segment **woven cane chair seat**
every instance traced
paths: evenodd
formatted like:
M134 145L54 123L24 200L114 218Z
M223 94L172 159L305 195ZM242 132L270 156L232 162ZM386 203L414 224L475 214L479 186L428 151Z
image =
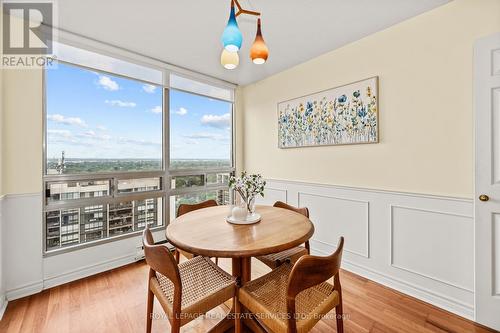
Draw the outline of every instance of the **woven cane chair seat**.
M257 257L258 261L259 260L271 268L275 268L288 261L293 263L297 261L301 256L309 254L305 247L300 246L296 247L290 249L279 252Z
M235 279L230 275L215 265L209 258L201 257L196 257L178 265L180 275L182 284L182 294L181 311L183 315L181 319L181 324L183 325L222 303L234 296L235 292ZM160 273L156 272L156 276L151 278L151 286L161 293L165 297L158 297L160 301L165 308L170 317L172 314L174 295L174 286L171 281Z
M259 321L275 333L288 332L287 293L288 278L294 265L288 263L284 263L268 274L248 283L239 290L239 302L255 314ZM334 290L332 285L326 281L320 284L305 290L298 294L296 300L297 330L298 333L308 332L322 317L339 304L339 297L338 292Z

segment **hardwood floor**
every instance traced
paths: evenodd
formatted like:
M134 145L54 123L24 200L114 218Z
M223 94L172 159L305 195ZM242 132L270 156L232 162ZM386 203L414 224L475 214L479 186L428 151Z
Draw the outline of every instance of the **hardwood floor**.
M6 312L0 324L0 332L145 332L146 293L147 265L142 261L133 264L53 288L32 296L9 302ZM344 321L345 332L371 332L375 333L388 332L428 333L435 332L493 332L462 318L343 270L341 276L346 319ZM182 332L205 332L217 322L229 309L230 303L211 311L206 318L200 318L183 327ZM163 317L159 303L155 302L155 313L158 317L153 320L153 332L169 332L168 320ZM335 318L322 320L311 332L336 332ZM268 271L267 267L255 259L252 263L254 278ZM220 259L220 266L230 271L230 260Z

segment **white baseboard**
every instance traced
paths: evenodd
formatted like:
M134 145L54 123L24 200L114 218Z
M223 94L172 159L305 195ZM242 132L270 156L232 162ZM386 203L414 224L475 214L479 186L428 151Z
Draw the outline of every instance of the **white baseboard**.
M342 269L363 277L418 299L453 313L458 314L470 320L474 320L474 309L472 306L448 296L438 293L432 291L409 282L388 275L382 272L342 259ZM313 246L311 251L320 255L330 255L330 253L326 253L318 249Z
M32 295L41 292L43 289L43 282L44 281L40 280L38 281L32 282L6 291L6 299L10 301L10 300L14 300L20 298Z
M136 261L136 254L130 254L124 256L104 261L91 265L90 265L73 270L64 272L63 273L45 278L43 284L43 289L47 289L93 275L100 273L123 266L132 263Z
M411 283L392 277L380 272L343 260L342 268L348 271L364 277L368 279L403 293L448 311L459 315L470 320L474 320L474 308L460 301L444 295L433 292Z
M131 254L105 261L90 265L45 278L44 280L31 283L6 291L6 300L13 300L35 294L40 292L43 290L67 283L93 275L107 271L132 263L136 261L136 254Z

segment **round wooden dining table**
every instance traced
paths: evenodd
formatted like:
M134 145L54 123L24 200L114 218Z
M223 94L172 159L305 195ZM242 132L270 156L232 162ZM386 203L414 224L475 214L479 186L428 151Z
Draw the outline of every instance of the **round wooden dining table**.
M170 243L187 252L202 256L232 259L232 274L237 280L239 285L242 286L251 279L251 258L258 256L279 252L298 246L311 238L314 232L314 227L310 220L305 216L290 210L269 206L257 205L256 210L261 216L260 222L248 225L237 225L226 222L225 218L230 214L230 206L218 206L201 209L182 215L171 222L166 229L166 236Z
M256 210L261 216L261 221L254 224L244 225L229 224L225 219L230 214L230 206L211 207L198 210L182 215L171 222L167 228L166 233L167 239L175 246L189 253L209 257L232 258L233 268L233 275L242 284L250 280L251 275L251 258L259 256L283 251L299 245L310 239L314 232L314 226L308 218L298 213L286 209L268 206L257 205Z

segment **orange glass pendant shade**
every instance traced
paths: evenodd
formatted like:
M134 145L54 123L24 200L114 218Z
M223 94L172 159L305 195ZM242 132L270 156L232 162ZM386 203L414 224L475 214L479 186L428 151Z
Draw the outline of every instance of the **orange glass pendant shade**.
M261 21L259 17L257 24L257 32L255 40L251 48L250 53L250 57L252 60L254 64L263 64L267 61L269 54L269 50L262 36L261 29Z

